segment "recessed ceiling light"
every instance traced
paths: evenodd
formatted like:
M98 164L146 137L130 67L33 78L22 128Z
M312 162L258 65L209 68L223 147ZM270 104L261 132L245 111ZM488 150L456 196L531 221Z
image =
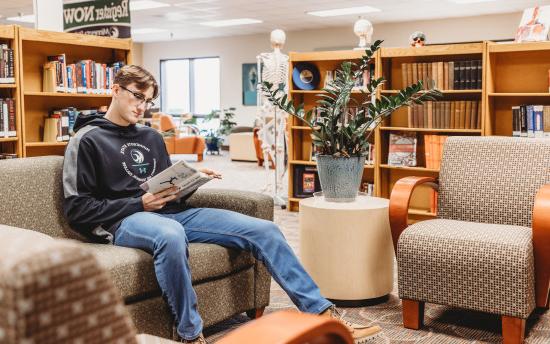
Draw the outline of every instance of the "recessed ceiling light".
M336 16L345 15L354 15L375 12L379 12L382 10L369 6L361 6L359 7L354 7L334 9L329 10L315 11L307 12L307 14L322 17Z
M131 32L133 34L139 35L140 34L146 34L164 32L168 30L156 28L138 28L136 29L132 29Z
M246 18L240 18L238 19L223 20L213 21L209 21L200 23L200 25L206 26L217 27L235 26L240 25L246 25L250 24L263 23L261 22L263 21L254 19Z
M136 11L150 9L166 7L170 6L170 4L165 3L156 1L148 0L140 0L136 1L130 1L130 10L132 11Z
M14 17L10 17L6 18L7 20L12 21L30 23L34 23L35 21L35 15L33 14L31 15L26 15Z
M459 4L470 4L475 3L488 2L492 2L497 0L449 0L452 2Z

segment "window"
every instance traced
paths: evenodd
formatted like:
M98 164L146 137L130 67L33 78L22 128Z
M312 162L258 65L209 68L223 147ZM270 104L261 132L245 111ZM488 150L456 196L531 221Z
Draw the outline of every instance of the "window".
M203 116L216 109L220 109L220 70L218 57L211 57L207 58L196 58L164 60L161 61L161 107L162 111L170 114L177 115L185 113L191 113L196 116Z

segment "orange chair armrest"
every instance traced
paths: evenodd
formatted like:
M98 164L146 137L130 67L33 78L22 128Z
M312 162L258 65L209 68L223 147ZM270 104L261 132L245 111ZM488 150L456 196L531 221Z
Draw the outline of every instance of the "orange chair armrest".
M548 302L550 287L550 185L544 185L539 190L535 198L532 221L532 235L534 255L535 264L536 290L537 305L543 307L548 307Z
M353 343L353 339L344 325L335 320L325 317L293 311L280 311L262 317L248 323L233 331L216 343L219 344L255 344L259 343L268 344L302 344L306 342L310 342L319 337L326 336L340 338L339 343Z
M397 255L397 246L398 240L401 234L408 226L408 211L411 197L413 192L416 187L422 184L426 184L429 185L435 189L437 189L437 180L432 177L422 177L410 176L398 180L395 184L390 195L389 212L389 217L393 243L395 252Z

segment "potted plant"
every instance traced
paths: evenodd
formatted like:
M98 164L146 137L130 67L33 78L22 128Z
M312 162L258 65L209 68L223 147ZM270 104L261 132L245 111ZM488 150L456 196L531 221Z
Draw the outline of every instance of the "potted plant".
M207 152L214 153L212 152L217 152L217 154L219 154L219 150L222 144L222 141L219 135L218 130L209 130L207 134L205 136L205 141L207 149Z
M392 96L381 96L377 99L373 99L379 87L385 82L385 78L371 79L358 96L352 96L356 78L362 78L382 42L378 40L366 50L359 64L349 61L342 63L340 68L336 70L334 79L318 95L317 108L305 112L303 103L296 107L283 91L267 82L262 83L262 89L271 103L302 121L311 128L311 138L317 152L317 162L320 181L325 199L332 201L354 201L359 188L370 137L377 126L394 111L403 106L422 103L427 100L433 100L442 94L434 88L434 83L430 82L428 90L424 91L422 81L407 87ZM358 108L354 116L349 116L349 110L352 106Z
M235 112L236 108L232 107L227 109L217 110L213 110L205 117L205 121L209 121L215 118L220 118L220 125L217 131L220 139L223 144L224 140L230 134L233 127L237 125L233 120L235 116Z

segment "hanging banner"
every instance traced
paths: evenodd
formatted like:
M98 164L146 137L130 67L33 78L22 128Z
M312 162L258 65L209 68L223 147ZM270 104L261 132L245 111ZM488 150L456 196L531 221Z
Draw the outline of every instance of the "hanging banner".
M131 38L131 32L129 0L96 0L94 1L64 1L63 8L63 13L64 31L66 32L105 36L116 38Z

